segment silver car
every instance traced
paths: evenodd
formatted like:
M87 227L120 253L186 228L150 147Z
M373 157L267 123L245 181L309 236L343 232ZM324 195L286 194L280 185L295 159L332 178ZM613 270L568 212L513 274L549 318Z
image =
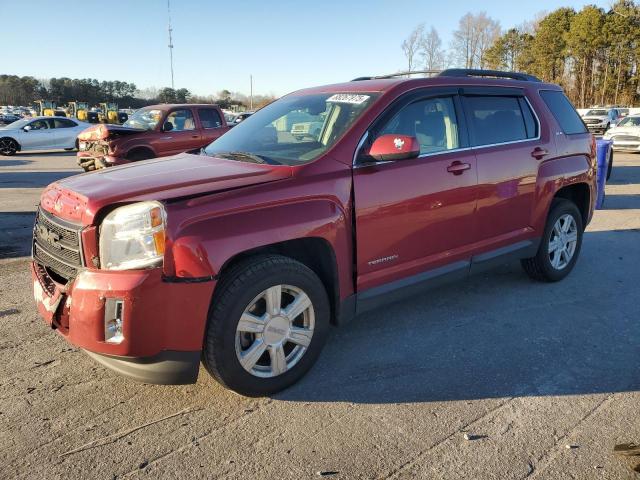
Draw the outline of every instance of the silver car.
M60 149L71 150L78 147L77 135L91 125L74 119L62 117L49 117L43 116L16 121L0 129L0 155L12 156L19 151L46 150L56 150Z
M609 139L613 141L613 146L614 150L622 150L640 152L640 115L630 115L621 120L615 127L611 127L604 136L605 139Z
M606 109L608 108L595 108L587 110L581 117L589 130L589 131L597 133L604 133L612 126L616 124L620 117L618 110L614 108Z

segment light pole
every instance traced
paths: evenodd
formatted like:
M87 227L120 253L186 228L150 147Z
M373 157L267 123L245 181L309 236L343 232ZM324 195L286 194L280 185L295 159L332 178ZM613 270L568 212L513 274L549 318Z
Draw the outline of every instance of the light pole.
M252 112L253 108L253 77L254 76L250 75L250 109Z
M168 45L170 56L171 81L171 88L174 89L174 79L173 58L173 54L172 31L171 25L170 6L170 0L167 0L168 16L168 31L169 45Z

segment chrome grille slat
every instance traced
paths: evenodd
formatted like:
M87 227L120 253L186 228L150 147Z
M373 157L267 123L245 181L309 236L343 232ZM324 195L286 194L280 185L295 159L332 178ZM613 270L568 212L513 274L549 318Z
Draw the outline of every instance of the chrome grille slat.
M82 257L80 239L81 226L69 223L57 218L41 209L39 209L36 216L36 222L34 228L33 251L34 259L44 267L48 268L68 280L76 276L78 268L82 267Z

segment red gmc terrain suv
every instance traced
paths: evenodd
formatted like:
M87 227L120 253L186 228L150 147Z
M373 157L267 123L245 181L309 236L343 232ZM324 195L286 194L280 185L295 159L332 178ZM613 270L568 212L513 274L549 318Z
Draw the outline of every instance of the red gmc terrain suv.
M148 383L195 383L201 360L211 375L228 388L250 396L273 393L295 383L317 360L331 324L338 324L389 301L511 259L520 259L526 274L537 280L552 282L564 278L575 266L596 196L595 141L560 88L524 74L468 70L448 70L433 78L371 78L294 92L265 107L206 147L199 155L184 154L82 174L49 185L42 194L34 230L32 274L35 298L41 315L51 327L102 364L122 374ZM314 134L293 136L293 126ZM298 127L307 121L313 128Z

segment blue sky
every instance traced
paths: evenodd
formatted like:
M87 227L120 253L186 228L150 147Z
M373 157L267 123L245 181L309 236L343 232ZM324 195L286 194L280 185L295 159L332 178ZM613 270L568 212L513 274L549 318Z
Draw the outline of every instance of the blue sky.
M366 1L306 0L234 0L230 1L172 0L172 16L176 88L184 87L197 94L212 94L224 88L249 93L249 75L254 74L254 93L281 95L298 88L347 80L358 76L393 72L404 67L405 61L399 45L418 22L436 26L446 45L462 14L483 10L499 21L504 29L531 19L538 13L564 6L580 8L589 2L608 9L609 1L586 2L572 0L500 1L370 0ZM166 0L0 0L0 15L3 39L0 45L0 73L46 77L86 77L134 82L139 88L170 86Z

